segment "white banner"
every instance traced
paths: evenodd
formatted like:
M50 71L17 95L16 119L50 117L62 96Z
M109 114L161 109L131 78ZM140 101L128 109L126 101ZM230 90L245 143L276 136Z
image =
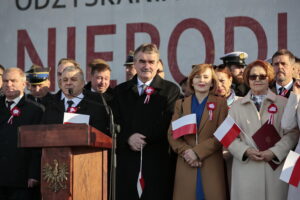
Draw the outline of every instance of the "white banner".
M123 66L127 53L143 43L148 42L156 43L160 49L162 59L165 65L166 79L178 82L191 71L191 64L208 63L221 64L220 57L229 51L244 51L249 54L248 63L258 58L263 59L270 58L275 51L280 48L286 48L292 51L296 56L300 56L300 30L299 26L300 10L300 0L227 0L223 1L215 0L1 0L0 5L0 63L6 67L17 66L26 70L34 63L51 67L51 77L52 85L56 84L55 77L55 69L60 58L66 57L75 58L85 70L88 62L95 58L102 58L108 61L112 69L112 78L117 84L125 81L125 70Z

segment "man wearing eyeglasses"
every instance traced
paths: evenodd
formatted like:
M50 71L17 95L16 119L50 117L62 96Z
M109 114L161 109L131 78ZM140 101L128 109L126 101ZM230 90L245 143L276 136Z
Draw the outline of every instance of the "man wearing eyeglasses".
M219 59L223 60L223 64L229 68L233 77L232 88L237 96L245 96L249 90L249 89L244 82L243 75L245 67L247 66L245 62L245 59L248 58L248 54L244 52L243 52L235 51L237 52L233 52L226 54L222 57Z
M291 52L285 49L281 49L276 52L275 53L272 57L272 64L276 73L275 82L271 87L272 91L278 95L284 96L284 97L288 98L292 89L293 84L295 80L293 78L294 69L295 57Z
M167 139L167 132L173 112L174 105L180 94L180 90L175 84L163 79L157 74L159 58L159 52L155 44L143 44L134 51L134 64L137 74L130 80L115 87L115 94L113 104L113 109L117 122L121 127L121 131L118 136L117 145L117 190L116 194L118 200L128 199L133 200L144 199L167 200L171 200L173 183L172 174L171 158L169 152L169 147ZM144 179L145 188L142 192L138 194L137 183L140 171Z

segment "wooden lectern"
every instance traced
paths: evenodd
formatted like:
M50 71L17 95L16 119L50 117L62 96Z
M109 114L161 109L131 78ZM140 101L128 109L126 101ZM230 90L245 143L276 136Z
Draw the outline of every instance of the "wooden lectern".
M108 162L107 153L106 149L111 148L112 142L111 138L98 130L86 124L53 124L51 125L35 125L23 126L19 128L19 147L37 147L42 148L41 171L41 192L44 200L107 200L108 176L107 166Z

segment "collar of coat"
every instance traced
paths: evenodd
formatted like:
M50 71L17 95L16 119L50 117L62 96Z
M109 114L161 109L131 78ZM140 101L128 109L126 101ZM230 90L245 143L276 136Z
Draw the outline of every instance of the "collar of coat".
M267 95L265 99L271 101L271 102L275 102L276 98L277 95L269 89L268 90ZM251 89L243 99L242 97L241 103L243 104L250 103L252 101L251 98Z
M155 89L155 92L161 90L163 87L164 83L164 79L162 79L159 75L155 75L155 78L154 76L153 80L150 85L152 87ZM132 79L128 81L127 89L132 89L137 93L138 93L137 84L137 75L135 75Z
M16 106L17 107L21 109L22 110L23 105L24 107L25 102L29 102L28 101L32 103L32 101L35 105L36 104L38 103L34 102L28 98L27 99L27 95L24 94L24 95L20 100ZM3 96L2 96L0 101L1 103L1 108L2 106L6 108L7 108L5 102L5 98L7 97Z
M192 99L192 95L187 97L186 96L183 100L182 98L182 116L189 114L193 111L191 111ZM208 106L205 106L201 119L198 129L198 132L201 132L209 118L209 113L207 107ZM222 97L218 97L214 95L209 94L208 96L207 103L210 102L215 102L217 105L221 98ZM218 109L220 108L215 108Z

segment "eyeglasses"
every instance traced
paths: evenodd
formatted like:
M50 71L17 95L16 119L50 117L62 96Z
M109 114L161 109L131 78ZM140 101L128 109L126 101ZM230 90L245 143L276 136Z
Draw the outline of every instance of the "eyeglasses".
M266 80L267 76L268 75L249 75L249 80L257 80L258 77L259 79L260 80Z

